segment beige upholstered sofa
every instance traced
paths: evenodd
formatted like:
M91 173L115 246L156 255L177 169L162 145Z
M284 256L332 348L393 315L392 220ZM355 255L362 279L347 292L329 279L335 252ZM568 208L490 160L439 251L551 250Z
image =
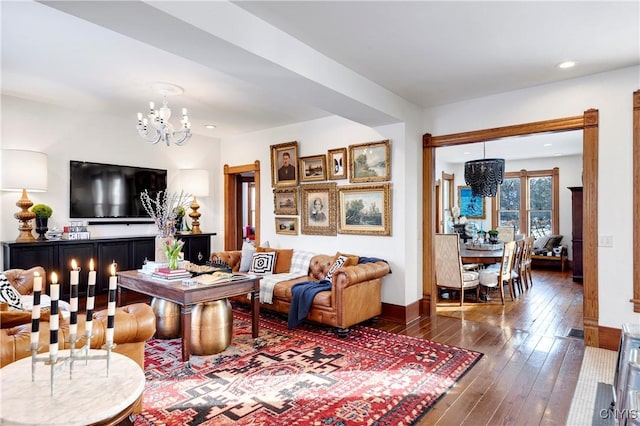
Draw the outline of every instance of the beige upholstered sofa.
M343 337L347 335L349 327L380 315L382 307L381 296L382 278L391 272L387 262L379 260L367 263L360 263L341 267L335 270L332 277L330 290L320 292L314 297L306 319L321 324L337 327L338 334ZM295 284L308 281L319 281L326 277L337 256L335 255L318 254L311 257L306 275L276 283L273 288L272 303L261 303L261 308L283 313L288 315L292 298L292 293L291 289ZM214 261L220 260L228 264L235 273L239 270L242 252L237 251L212 252L210 259ZM249 303L245 296L234 299L245 303Z

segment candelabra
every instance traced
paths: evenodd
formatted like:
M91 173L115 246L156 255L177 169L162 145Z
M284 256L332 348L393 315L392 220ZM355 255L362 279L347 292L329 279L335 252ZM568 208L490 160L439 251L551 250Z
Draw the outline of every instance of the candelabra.
M69 364L69 379L73 379L73 366L75 361L83 361L106 360L107 378L110 372L111 350L115 348L114 339L115 313L115 297L117 288L116 265L112 263L109 284L106 337L106 343L101 347L107 354L90 354L90 349L92 333L96 275L94 268L93 260L91 260L87 292L87 316L84 336L87 341L81 349L75 350L78 339L77 331L78 327L77 319L78 307L78 287L80 270L74 258L71 263L72 267L70 275L70 304L71 310L69 328L69 356L61 356L58 351L59 317L59 300L60 288L56 272L51 274L50 295L51 302L49 323L50 333L48 355L38 357L39 343L40 302L42 287L42 278L37 272L34 274L33 301L30 349L32 362L31 375L34 382L37 363L43 363L50 366L50 392L53 397L55 385L55 372L65 365Z

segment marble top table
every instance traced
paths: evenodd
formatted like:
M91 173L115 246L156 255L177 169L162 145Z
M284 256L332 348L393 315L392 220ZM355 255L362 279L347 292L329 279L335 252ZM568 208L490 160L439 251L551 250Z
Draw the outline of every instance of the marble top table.
M0 416L0 425L84 425L107 421L129 414L134 404L142 394L145 384L145 376L139 365L129 357L113 352L111 354L109 377L107 377L106 360L74 361L73 378L69 380L69 365L60 363L55 367L61 367L55 374L54 396L50 390L50 366L40 362L36 365L35 382L31 377L31 357L27 357L7 365L0 370L0 404L2 408ZM105 350L91 350L89 355L105 355ZM64 350L59 352L59 357L67 357L70 351ZM37 357L49 356L47 352Z

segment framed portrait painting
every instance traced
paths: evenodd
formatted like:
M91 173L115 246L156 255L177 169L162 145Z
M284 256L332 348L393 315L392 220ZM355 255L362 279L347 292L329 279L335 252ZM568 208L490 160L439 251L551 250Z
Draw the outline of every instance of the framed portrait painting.
M485 219L485 197L473 196L471 188L468 186L458 186L458 199L460 210L460 216L464 216L468 218L477 219Z
M276 234L294 235L298 235L298 217L275 217Z
M390 149L389 140L365 143L349 146L349 181L353 183L389 181L391 176L390 169Z
M327 163L328 179L330 180L347 179L347 148L339 148L337 149L333 149L328 151L327 159Z
M325 183L321 184L313 184L301 185L301 234L320 235L337 235L336 226L336 199L337 187L336 183Z
M274 213L277 215L298 215L298 187L294 188L278 188L274 189Z
M326 155L320 155L301 157L299 161L300 179L301 182L305 182L322 181L326 180Z
M294 141L286 143L271 145L271 163L272 185L274 187L298 186L298 172L296 168L298 161L298 145L297 141Z
M342 234L351 234L372 235L391 236L391 184L386 184L340 186L338 190L338 232Z

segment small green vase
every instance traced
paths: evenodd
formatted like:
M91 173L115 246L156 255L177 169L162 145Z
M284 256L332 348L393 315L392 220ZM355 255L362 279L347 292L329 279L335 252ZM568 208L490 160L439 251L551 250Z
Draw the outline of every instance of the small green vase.
M179 256L175 255L177 256L171 256L168 258L169 264L169 268L172 269L178 269Z

